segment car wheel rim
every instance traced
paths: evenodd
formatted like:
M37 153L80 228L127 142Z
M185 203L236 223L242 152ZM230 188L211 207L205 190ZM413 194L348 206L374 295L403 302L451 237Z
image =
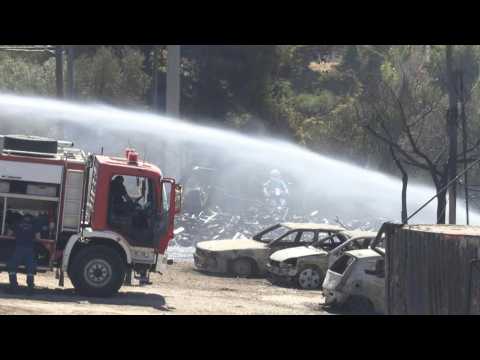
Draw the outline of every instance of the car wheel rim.
M320 285L320 274L316 271L312 269L305 269L300 273L299 278L299 282L300 286L304 289L315 289L319 287Z
M112 269L110 264L106 261L102 259L94 259L89 261L85 267L84 272L84 277L86 281L90 286L97 287L102 287L109 282L112 275Z

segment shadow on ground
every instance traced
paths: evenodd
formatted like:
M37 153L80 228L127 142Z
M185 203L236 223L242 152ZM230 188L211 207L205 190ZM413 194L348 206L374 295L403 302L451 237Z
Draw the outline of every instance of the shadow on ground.
M264 279L264 277L260 275L257 274L245 277L241 277L228 273L216 273L198 269L193 267L192 269L195 273L212 277L224 278L237 279L254 279L259 280ZM183 272L188 272L186 271L185 271Z
M331 315L336 315L357 316L367 316L378 315L382 315L375 312L366 310L362 311L351 309L348 306L336 307L327 306L319 305L320 306L322 310Z
M122 305L142 307L148 307L162 311L171 311L175 308L167 306L164 296L156 294L136 292L127 291L123 291L111 297L107 298L83 297L75 293L74 289L53 289L40 287L36 288L33 295L27 295L26 288L21 286L15 294L8 293L8 284L0 284L0 298L7 299L13 299L33 301L57 302L68 303L86 304L109 305Z
M380 315L380 314L367 310L361 310L361 311L351 308L347 305L341 306L326 306L319 304L312 308L316 310L323 311L331 315ZM267 278L269 285L289 289L294 289L304 291L320 291L323 289L307 290L302 290L291 281L281 280L276 280L271 278Z

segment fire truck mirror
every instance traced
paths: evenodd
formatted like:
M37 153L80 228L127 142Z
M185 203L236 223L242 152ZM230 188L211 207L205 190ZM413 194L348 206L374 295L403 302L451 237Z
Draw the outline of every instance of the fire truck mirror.
M181 185L177 184L175 186L175 213L177 214L181 212L182 206L182 195L183 189Z
M164 181L162 181L162 188L163 186L162 193L162 208L164 212L169 212L172 204L172 198L171 198L173 191L172 184L168 182Z

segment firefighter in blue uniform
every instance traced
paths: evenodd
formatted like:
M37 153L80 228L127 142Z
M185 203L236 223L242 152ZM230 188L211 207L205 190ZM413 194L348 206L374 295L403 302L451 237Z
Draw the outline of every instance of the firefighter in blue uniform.
M18 289L17 274L18 266L23 264L26 268L28 292L31 294L34 289L34 276L36 272L36 267L34 251L34 239L40 239L40 231L37 227L32 216L26 213L15 225L14 230L16 241L15 251L8 265L10 287L10 291L14 292Z

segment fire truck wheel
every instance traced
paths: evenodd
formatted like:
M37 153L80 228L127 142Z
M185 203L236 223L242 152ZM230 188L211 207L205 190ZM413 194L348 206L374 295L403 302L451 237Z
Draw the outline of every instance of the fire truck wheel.
M114 295L120 288L124 282L126 271L125 265L120 255L117 251L108 247L100 245L93 245L83 249L74 257L70 271L72 283L79 294L83 296L100 297L106 297Z

